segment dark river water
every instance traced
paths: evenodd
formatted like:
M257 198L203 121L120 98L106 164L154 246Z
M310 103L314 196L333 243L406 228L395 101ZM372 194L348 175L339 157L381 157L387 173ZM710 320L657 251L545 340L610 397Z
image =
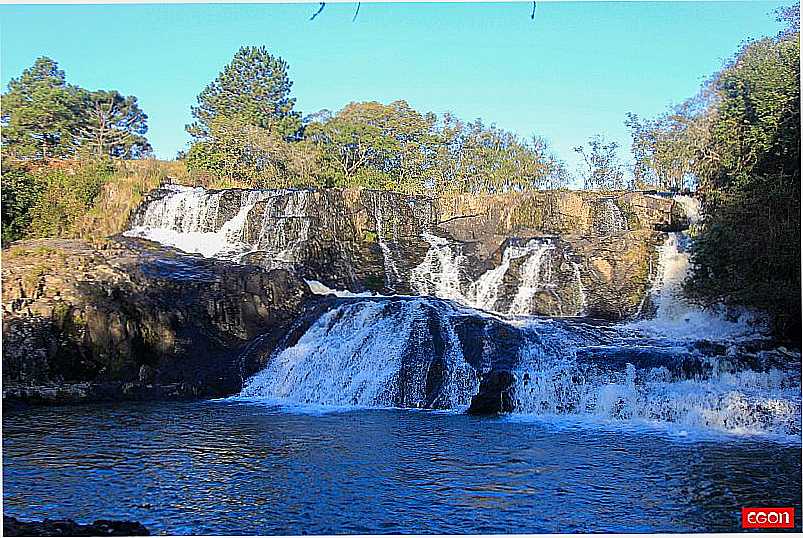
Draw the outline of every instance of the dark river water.
M799 530L801 505L801 449L799 443L780 443L761 438L725 435L701 437L665 431L578 423L481 418L452 413L366 409L324 413L301 412L248 403L226 402L117 404L33 409L5 413L3 423L3 465L4 513L24 519L72 518L84 523L101 518L141 520L153 533L190 534L453 533L739 531L741 506L794 506Z

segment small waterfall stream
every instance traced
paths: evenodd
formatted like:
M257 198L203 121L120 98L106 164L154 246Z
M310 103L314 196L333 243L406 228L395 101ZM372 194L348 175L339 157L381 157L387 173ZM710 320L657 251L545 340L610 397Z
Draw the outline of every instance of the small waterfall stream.
M690 339L726 339L757 336L763 328L763 321L754 313L742 312L737 316L728 316L721 307L704 308L691 302L684 293L683 286L690 273L690 249L692 241L688 231L669 233L666 240L658 249L659 255L656 279L651 292L651 299L656 308L654 317L633 323L633 327L653 334ZM674 197L685 209L692 229L701 219L699 200L686 196Z
M465 265L468 259L459 250L463 247L426 231L421 237L431 246L424 259L411 273L411 287L419 294L454 300L471 307L509 315L528 315L532 313L532 300L539 291L546 291L552 294L558 307L557 315L563 315L561 298L555 293L555 276L554 267L557 248L553 238L546 237L531 239L524 242L512 242L503 248L501 264L486 271L473 281L466 276ZM573 264L572 269L580 304L579 314L585 307L586 299L578 264ZM511 280L507 285L516 287L511 300L502 301L506 286L506 278ZM515 273L511 269L515 261L521 261Z

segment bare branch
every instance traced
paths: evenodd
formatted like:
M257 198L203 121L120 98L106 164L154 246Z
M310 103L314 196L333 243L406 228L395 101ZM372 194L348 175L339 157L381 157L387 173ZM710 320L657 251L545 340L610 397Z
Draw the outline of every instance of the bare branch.
M324 9L326 4L324 3L326 2L320 2L320 5L318 10L313 14L309 20L311 21L315 19Z

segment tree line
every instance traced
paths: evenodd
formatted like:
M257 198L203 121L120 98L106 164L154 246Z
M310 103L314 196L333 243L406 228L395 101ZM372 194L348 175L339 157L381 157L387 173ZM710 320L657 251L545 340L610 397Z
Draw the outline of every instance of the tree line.
M382 188L414 193L440 193L450 191L489 193L564 187L571 179L565 165L552 154L544 140L537 137L525 140L512 133L480 121L465 122L450 114L421 113L402 100L384 104L376 102L353 102L336 112L325 110L303 117L296 109L286 62L263 47L242 47L212 83L203 90L191 112L195 121L185 129L194 139L185 157L189 170L255 186L305 186Z
M631 113L626 120L633 137L634 177L637 184L656 184L664 188L695 186L703 200L704 220L697 230L692 249L693 275L687 283L687 291L700 300L752 307L771 313L776 331L795 339L800 340L800 210L800 50L799 5L777 10L778 20L785 23L785 29L776 36L749 41L692 98L655 119L642 119Z

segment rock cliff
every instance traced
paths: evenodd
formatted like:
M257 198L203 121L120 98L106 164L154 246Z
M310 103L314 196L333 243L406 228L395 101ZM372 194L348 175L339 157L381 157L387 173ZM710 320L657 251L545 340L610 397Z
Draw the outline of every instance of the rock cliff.
M434 199L373 190L238 190L210 191L169 186L151 193L132 218L129 234L152 239L205 255L273 268L282 267L332 288L389 293L433 295L504 313L572 316L585 314L619 320L637 313L647 290L654 245L661 239L658 231L683 228L687 224L681 208L671 199L637 193L585 193L562 191L483 196L457 195Z
M151 192L131 217L127 234L96 244L75 240L43 240L19 242L3 253L3 396L8 401L55 403L90 400L219 397L239 392L248 378L262 369L276 352L295 344L323 314L339 309L342 301L313 295L307 282L317 281L331 288L360 292L371 290L387 294L428 295L504 315L583 316L613 320L633 317L644 307L661 230L680 229L688 224L673 199L634 193L539 192L493 196L445 196L438 199L381 191L344 189L221 190L168 186ZM402 360L429 364L435 373L424 401L435 400L444 363L442 340L455 336L469 343L461 351L470 359L473 347L488 348L487 333L506 335L506 325L467 316L432 342L432 357ZM491 372L487 357L467 360L479 372ZM432 320L423 327L438 327L437 309L420 308ZM519 336L509 335L498 342L519 341Z
M284 270L267 271L255 266L238 265L187 255L128 238L95 245L76 240L38 240L19 243L3 253L3 391L4 399L49 402L114 399L218 397L238 391L244 379L263 366L241 360L242 350L257 337L275 346L298 315L310 293L304 281Z

